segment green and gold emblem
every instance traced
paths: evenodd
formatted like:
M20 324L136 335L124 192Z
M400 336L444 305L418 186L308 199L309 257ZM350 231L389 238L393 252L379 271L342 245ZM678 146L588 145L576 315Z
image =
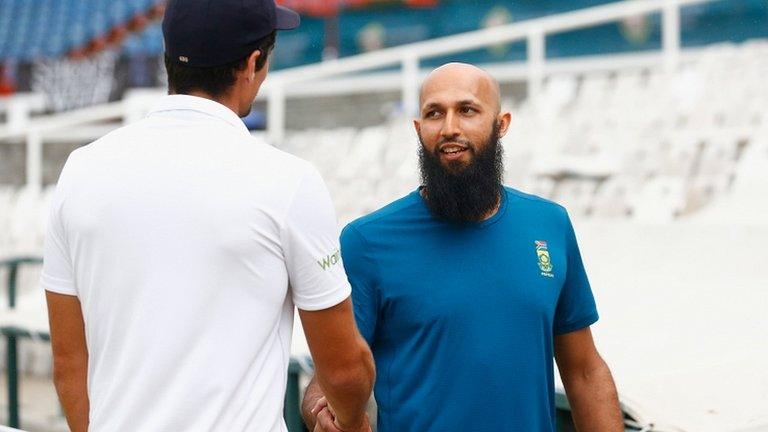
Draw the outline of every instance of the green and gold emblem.
M542 276L554 277L553 271L553 267L549 253L546 241L536 240L535 243L536 251L538 259L538 265Z

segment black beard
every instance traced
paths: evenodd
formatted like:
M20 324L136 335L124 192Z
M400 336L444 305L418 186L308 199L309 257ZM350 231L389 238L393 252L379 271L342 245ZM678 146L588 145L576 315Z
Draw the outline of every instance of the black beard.
M456 223L480 221L497 207L499 201L503 178L503 148L498 139L499 125L494 123L490 136L482 146L471 146L468 151L473 151L475 157L466 165L451 164L448 168L441 163L438 147L433 154L427 151L420 136L419 160L422 183L425 189L424 198L431 213L438 219Z

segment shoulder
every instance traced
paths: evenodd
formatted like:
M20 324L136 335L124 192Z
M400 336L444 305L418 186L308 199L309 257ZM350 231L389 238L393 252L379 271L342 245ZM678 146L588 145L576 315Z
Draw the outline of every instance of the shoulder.
M513 188L505 186L504 189L511 205L519 209L522 209L534 211L538 213L549 214L561 217L567 217L567 210L561 205L552 201L533 194L529 194Z
M130 143L134 142L141 137L145 128L145 119L117 128L105 134L99 138L87 144L72 151L68 157L65 167L69 166L71 167L89 163L100 163L100 158L113 158L113 150L116 149L124 148L126 143Z
M565 211L565 208L559 204L545 198L535 195L526 193L508 186L503 186L509 200L517 202L520 205L543 210L547 210L559 212Z
M80 171L90 171L89 167L99 163L99 158L107 154L102 150L106 147L110 147L111 144L121 142L125 139L126 135L130 133L131 126L123 126L104 135L96 140L74 150L69 154L62 170L61 175L61 179L71 176Z
M374 230L380 226L403 218L420 209L420 198L417 191L414 191L405 196L398 199L374 211L351 222L345 227L344 231L353 230L362 234Z
M557 232L569 231L571 226L570 218L565 207L550 200L534 195L522 192L513 188L505 186L505 190L509 208L507 212L509 216L523 221L532 226L545 226L550 228Z
M252 149L257 153L260 160L271 165L285 174L300 179L307 177L320 178L319 171L309 162L297 156L277 148L268 144L259 138L253 137Z
M369 249L369 246L386 238L391 239L397 237L396 233L400 232L400 228L414 221L424 207L420 202L420 198L416 190L403 197L390 203L379 209L367 215L361 217L351 222L344 227L341 233L341 241L342 251Z
M241 169L244 176L263 182L267 178L271 188L285 194L287 198L291 198L302 188L316 191L325 187L322 177L316 167L309 162L297 156L277 148L269 144L260 137L256 136L238 137L238 142L229 147L230 152L227 157L233 160L238 159L233 164Z

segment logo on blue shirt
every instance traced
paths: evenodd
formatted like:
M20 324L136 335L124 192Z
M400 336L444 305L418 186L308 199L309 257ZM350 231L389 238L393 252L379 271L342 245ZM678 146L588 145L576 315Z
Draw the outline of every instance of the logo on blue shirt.
M538 259L538 265L542 276L550 277L554 277L553 271L553 267L549 253L546 241L536 240L535 243L536 251Z

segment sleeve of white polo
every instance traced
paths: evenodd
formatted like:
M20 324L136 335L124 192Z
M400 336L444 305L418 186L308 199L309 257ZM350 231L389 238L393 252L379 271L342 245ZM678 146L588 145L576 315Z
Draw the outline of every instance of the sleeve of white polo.
M338 231L335 212L329 193L318 171L310 166L300 183L290 203L282 229L281 236L293 301L299 309L310 311L327 309L340 303L350 296L351 290L341 260Z
M77 295L73 266L67 242L67 237L61 217L62 195L60 184L55 191L50 210L47 225L43 259L44 261L40 281L42 286L46 291L73 296Z

